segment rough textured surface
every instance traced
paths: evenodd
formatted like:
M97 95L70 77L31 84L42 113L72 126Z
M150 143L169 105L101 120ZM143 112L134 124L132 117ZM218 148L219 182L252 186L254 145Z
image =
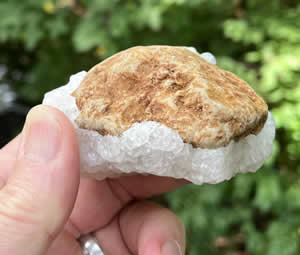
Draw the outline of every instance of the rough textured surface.
M151 174L186 179L196 184L209 183L217 183L231 178L238 173L254 172L262 166L264 162L271 155L273 142L275 134L275 124L271 113L268 114L268 118L262 130L257 135L250 135L236 142L232 140L228 146L215 149L209 149L193 148L190 144L184 143L179 135L168 127L152 121L148 122L136 123L119 137L117 136L103 136L97 132L79 128L75 122L78 117L79 112L75 102L75 98L71 96L72 92L77 89L87 73L84 71L72 76L67 85L54 90L46 94L43 103L49 105L56 107L65 113L73 123L78 136L79 146L80 146L81 168L82 174L100 180L109 177L116 177L121 175L138 173L143 174ZM209 56L208 61L216 61Z
M197 54L183 47L157 46L150 46L146 47L135 47L121 52L109 58L91 69L79 87L73 94L80 112L76 122L80 128L98 131L101 135L108 135L119 136L131 127L135 122L152 121L158 122L178 132L184 142L191 144L195 147L206 148L216 148L227 145L233 140L237 140L250 134L257 134L263 126L267 118L267 106L248 84L229 72L223 70L208 62Z

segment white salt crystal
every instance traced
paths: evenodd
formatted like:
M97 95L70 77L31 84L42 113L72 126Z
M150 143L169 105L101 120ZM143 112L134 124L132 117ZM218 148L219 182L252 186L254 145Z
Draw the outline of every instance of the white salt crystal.
M107 136L102 136L98 132L80 129L74 121L79 114L74 98L70 95L80 84L87 72L81 72L71 77L67 85L54 90L46 94L43 103L57 108L64 112L72 122L75 128L78 138L80 150L81 168L81 173L100 180L109 177L116 177L125 174L131 174L135 173L148 174L178 178L184 178L196 184L209 183L217 183L231 178L238 173L254 172L262 166L264 162L271 155L273 142L275 135L275 123L271 113L269 113L267 121L263 129L257 136L251 135L237 142L232 141L228 146L215 149L198 149L194 148L189 144L185 144L177 133L169 128L156 122L150 121L140 123L136 123L119 137ZM207 60L213 62L213 58L207 54L202 54Z
M205 52L205 53L200 54L201 57L205 59L209 62L213 64L216 64L216 58L210 53L209 52Z
M193 47L184 47L187 49L199 55L207 61L213 64L216 64L216 59L214 55L209 52L206 52L199 54L197 50Z

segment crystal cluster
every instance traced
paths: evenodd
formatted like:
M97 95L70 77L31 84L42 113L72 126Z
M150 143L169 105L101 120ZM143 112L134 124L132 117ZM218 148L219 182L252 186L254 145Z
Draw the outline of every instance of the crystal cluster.
M79 113L75 102L75 98L70 94L78 87L85 76L87 72L81 72L71 77L69 83L46 94L43 103L61 109L72 122L77 133L80 148L81 166L81 170L82 174L101 180L108 177L115 177L126 174L151 174L186 179L196 184L209 183L217 183L231 178L238 173L254 172L262 166L264 161L268 159L272 152L272 148L275 135L275 122L270 112L268 115L268 119L264 127L257 136L250 135L237 142L232 141L228 146L215 149L207 149L193 148L192 145L184 143L179 135L169 128L156 122L151 121L136 123L119 137L113 136L102 136L97 132L78 128L74 120L78 117ZM215 64L215 58L211 53L200 54L208 61Z

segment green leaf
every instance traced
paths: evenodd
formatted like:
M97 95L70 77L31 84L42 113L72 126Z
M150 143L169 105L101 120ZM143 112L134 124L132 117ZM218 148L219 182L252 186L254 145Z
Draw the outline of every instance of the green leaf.
M73 39L74 45L76 49L80 52L84 52L90 50L95 47L101 45L105 45L108 39L108 35L106 30L102 28L101 27L96 21L91 18L86 18L84 21L79 24L74 34Z
M61 36L66 35L69 30L68 24L66 23L65 19L66 19L64 15L59 15L54 18L48 21L49 22L45 24L47 29L49 33L49 37L54 40Z
M284 200L288 201L287 205L288 209L300 209L300 182L299 184L295 184L288 188L287 192L286 193L286 199Z
M280 182L276 175L267 175L261 174L259 177L257 184L257 188L254 204L263 211L268 211L272 209L275 205L281 198L281 191Z
M281 220L283 221L273 222L267 232L267 237L270 239L269 248L266 254L269 255L294 255L298 253L299 249L299 238L297 232L297 225L294 225L294 223L289 223L289 221Z

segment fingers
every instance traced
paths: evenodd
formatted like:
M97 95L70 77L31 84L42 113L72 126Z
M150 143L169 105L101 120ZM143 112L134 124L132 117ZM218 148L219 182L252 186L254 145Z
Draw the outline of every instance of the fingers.
M121 209L133 199L152 196L167 192L179 187L187 183L187 181L164 177L148 175L148 176L137 175L135 176L123 177L116 179L108 179L104 181L97 181L86 178L82 178L78 195L74 209L71 216L71 219L74 224L81 233L89 233L101 228L106 225L112 220L114 216L118 214Z
M0 151L0 178L4 184L6 182L10 174L14 167L19 144L21 139L21 134L15 138L8 144L3 148ZM1 183L0 185L0 190L1 188Z
M80 246L79 242L74 239L74 236L68 232L67 231L63 231L55 240L52 244L46 255L83 255L82 253L82 249Z
M171 191L184 185L189 183L191 183L183 179L176 179L168 177L164 177L152 175L136 175L132 176L124 176L117 179L113 179L112 181L116 182L116 181L120 183L123 188L132 196L136 198L145 198L164 193Z
M104 228L96 233L96 237L101 247L106 255L140 254L147 255L177 255L184 254L185 246L185 231L183 225L173 213L150 202L143 201L141 202L136 202L121 212L118 219L116 219Z
M152 203L144 201L133 205L120 214L120 228L125 241L128 247L134 254L153 255L177 255L184 254L185 246L185 233L184 226L174 214L168 210Z
M0 190L4 187L6 183L5 179L0 176Z
M132 254L128 248L123 238L119 222L119 217L115 217L110 223L100 230L95 233L95 236L102 250L105 255L130 255Z
M20 134L17 136L11 141L1 149L1 154L2 152L7 154L16 155L19 145L21 138L21 134Z
M117 185L111 185L108 180L102 181L101 182L85 178L82 178L81 180L79 192L77 198L76 203L70 218L80 233L89 233L101 228L109 223L115 215L117 215L120 210L124 206L132 199L122 188Z
M11 173L14 167L16 160L16 155L12 155L0 152L0 178L4 184L8 180L9 176Z
M0 192L0 254L20 254L24 255L29 254L44 254L51 244L52 241L61 230L70 214L74 204L77 193L79 182L79 156L76 137L71 124L67 118L59 111L49 107L43 106L38 106L31 111L28 115L19 146L15 167L5 186Z

